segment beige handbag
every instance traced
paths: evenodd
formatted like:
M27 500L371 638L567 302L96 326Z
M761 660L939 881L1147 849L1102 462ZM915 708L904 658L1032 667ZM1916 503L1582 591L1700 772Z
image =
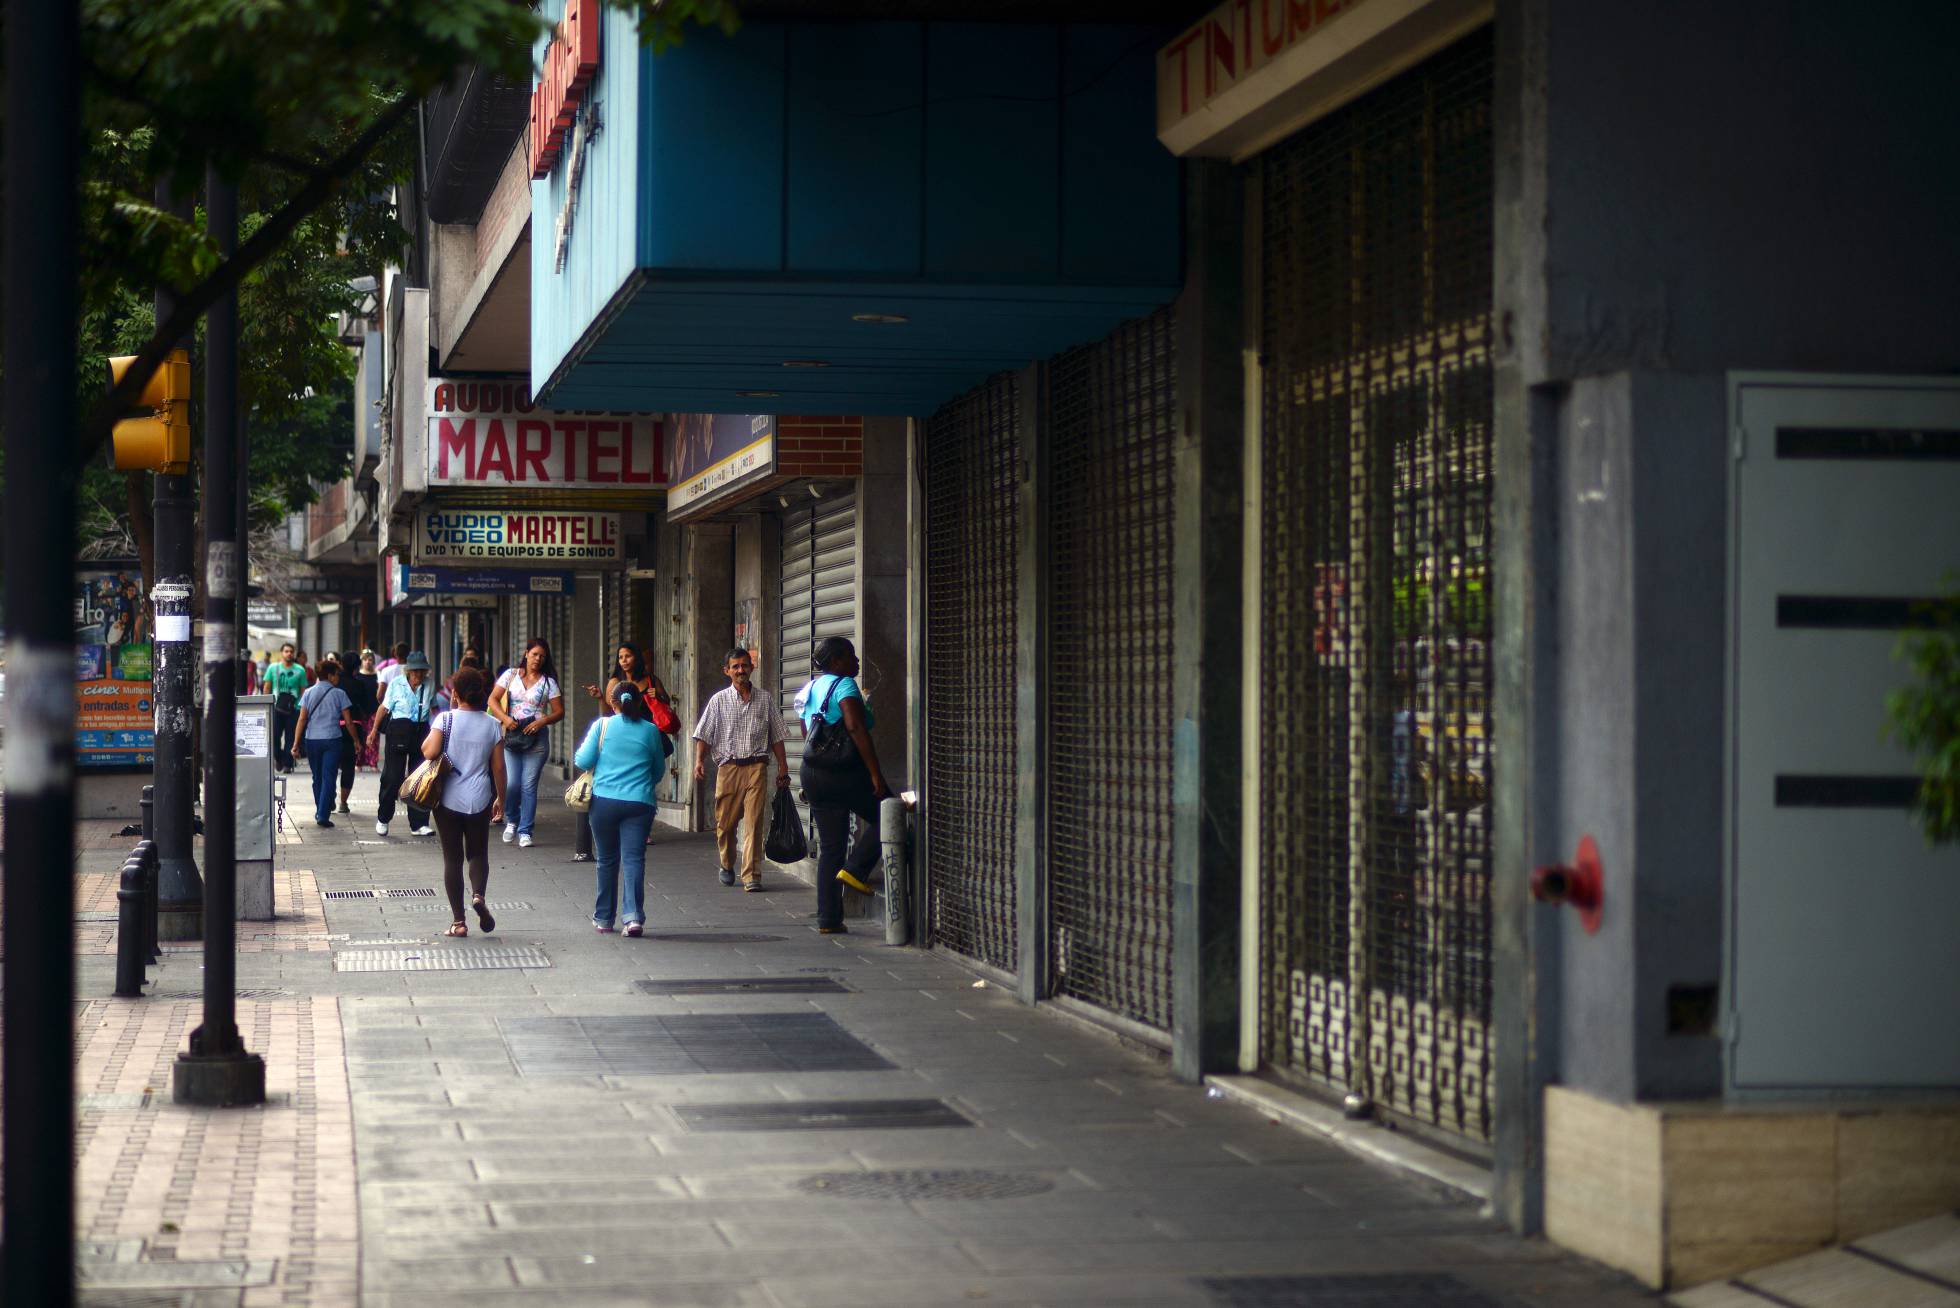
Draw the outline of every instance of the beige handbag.
M444 779L452 768L447 753L451 733L448 727L443 727L443 752L436 760L425 759L402 780L397 795L405 803L425 811L434 810L442 797ZM450 723L453 727L453 714L449 714Z
M583 770L570 784L564 793L564 799L567 807L576 812L589 812L592 802L595 769ZM610 721L609 717L602 720L598 746L601 756L606 728Z

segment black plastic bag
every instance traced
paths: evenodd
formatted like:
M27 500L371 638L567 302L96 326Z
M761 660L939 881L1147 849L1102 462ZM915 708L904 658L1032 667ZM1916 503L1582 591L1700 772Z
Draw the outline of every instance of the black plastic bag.
M808 857L808 845L801 821L788 787L777 787L769 833L763 851L770 861L782 864L796 863Z

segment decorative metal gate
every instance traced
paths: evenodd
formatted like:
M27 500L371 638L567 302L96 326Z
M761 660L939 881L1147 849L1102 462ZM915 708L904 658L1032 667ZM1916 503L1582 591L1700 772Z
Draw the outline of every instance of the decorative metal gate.
M794 697L812 678L812 653L817 643L833 634L857 639L856 583L857 579L857 497L854 489L786 511L782 516L781 587L778 598L779 636L774 680L788 732L785 746L792 777L797 775L805 742L793 714ZM807 828L809 824L808 808L800 808Z
M925 752L928 793L926 836L929 853L929 926L933 944L1010 972L1018 966L1015 874L1017 761L1016 692L1018 529L1023 470L1019 387L1013 375L1002 375L938 411L925 428L926 569L925 590L927 655Z
M1176 371L1173 312L1167 309L1125 325L1105 341L1056 358L1049 377L1052 497L1049 550L1050 668L1046 824L1050 989L1163 1032L1171 1029L1171 838L1173 705L1168 690L1172 644L1172 477Z
M1490 903L1489 898L1492 200L1491 41L1488 28L1267 152L1259 163L1263 200L1263 624L1262 799L1262 1054L1270 1064L1307 1073L1403 1114L1477 1139L1489 1138Z

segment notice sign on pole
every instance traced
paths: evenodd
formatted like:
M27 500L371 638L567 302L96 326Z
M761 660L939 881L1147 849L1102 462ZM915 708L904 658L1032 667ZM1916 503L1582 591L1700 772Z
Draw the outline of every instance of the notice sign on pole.
M424 509L418 515L413 562L417 564L474 563L576 565L586 566L615 564L623 558L621 519L618 513L549 509L460 508L444 506Z
M648 416L610 413L556 412L535 407L526 384L520 381L470 381L431 377L425 393L427 481L429 487L483 487L539 489L658 490L667 486L662 424Z

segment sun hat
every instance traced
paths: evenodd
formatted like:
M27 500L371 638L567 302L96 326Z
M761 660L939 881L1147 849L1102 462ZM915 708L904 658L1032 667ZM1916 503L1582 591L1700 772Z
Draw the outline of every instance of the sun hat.
M425 653L419 650L410 652L403 666L405 670L418 670L429 671L431 666Z

